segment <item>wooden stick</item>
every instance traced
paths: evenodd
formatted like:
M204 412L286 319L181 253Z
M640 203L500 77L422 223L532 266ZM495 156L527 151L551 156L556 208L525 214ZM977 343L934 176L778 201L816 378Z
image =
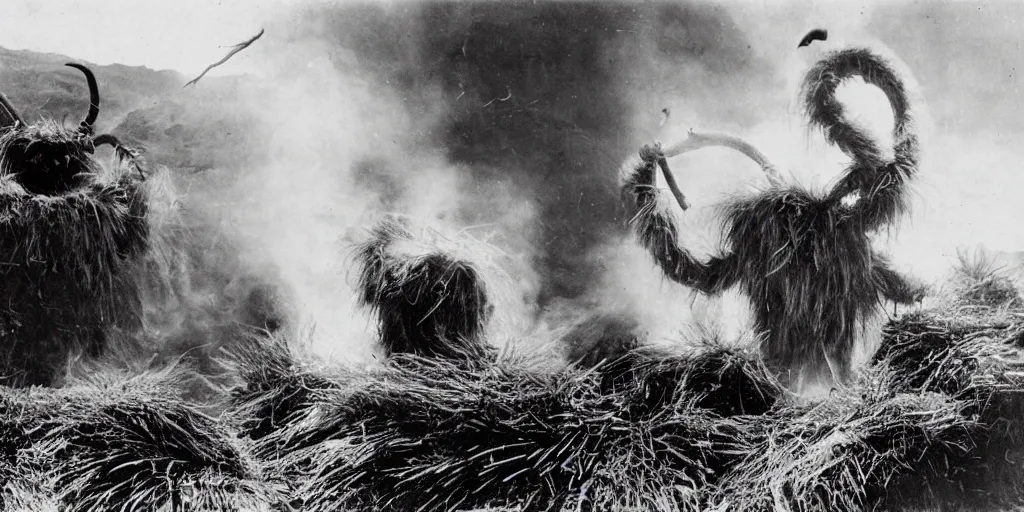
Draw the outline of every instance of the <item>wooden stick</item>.
M210 65L198 76L184 85L183 88L187 87L196 83L209 71L213 68L223 64L234 55L243 50L249 46L264 34L264 29L261 29L258 34L246 41L233 46L232 48L222 59L215 63Z
M675 197L677 202L682 210L688 210L689 206L683 193L679 187L672 173L669 168L666 157L663 155L659 155L657 162L662 171L668 186Z
M758 150L754 146L738 137L724 133L698 132L690 130L688 138L666 149L663 153L666 159L697 149L716 146L731 148L744 154L761 166L772 185L780 184L782 180L775 166Z

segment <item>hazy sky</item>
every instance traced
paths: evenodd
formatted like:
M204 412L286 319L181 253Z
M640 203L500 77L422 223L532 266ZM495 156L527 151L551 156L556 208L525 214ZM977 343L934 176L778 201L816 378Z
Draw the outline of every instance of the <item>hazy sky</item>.
M59 53L99 64L120 63L130 65L142 65L157 69L173 69L188 74L197 73L223 55L226 50L221 47L235 44L255 35L276 7L298 3L284 0L42 0L4 0L3 14L0 18L0 46L11 49L23 49ZM252 65L243 52L216 73L236 73Z
M949 237L968 245L981 242L1002 250L1024 250L1024 231L1016 226L1024 217L1019 195L1024 186L1024 150L1018 142L1024 135L1024 101L1021 97L1019 71L1024 64L1024 2L951 0L844 2L738 0L721 3L755 43L755 51L785 66L787 52L794 53L796 37L815 25L830 28L830 44L855 35L865 35L888 46L914 70L935 121L937 141L926 150L932 158L918 188L925 205L917 211L916 228L904 236L905 247L930 252L947 252L953 241L947 240L943 248L923 246L922 241ZM118 63L176 70L192 76L225 54L226 47L251 37L270 20L281 21L283 10L312 0L100 0L5 0L0 23L0 47L61 53L99 64ZM241 53L212 74L225 74L253 71L260 60L260 48ZM260 43L269 47L285 43L269 32Z

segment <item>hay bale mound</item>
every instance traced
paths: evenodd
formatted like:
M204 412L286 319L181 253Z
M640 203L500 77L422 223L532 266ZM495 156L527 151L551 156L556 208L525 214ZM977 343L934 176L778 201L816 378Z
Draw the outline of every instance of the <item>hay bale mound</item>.
M387 217L372 230L370 239L358 248L357 258L360 266L359 283L361 303L372 310L378 319L379 339L386 355L405 354L471 361L478 361L493 358L493 351L482 339L483 330L493 310L482 276L474 264L456 254L454 242L435 232L430 232L422 239L416 239L408 227L408 223L396 217Z
M761 415L767 413L783 396L783 387L759 357L747 350L720 346L706 349L691 357L689 371L683 385L687 391L701 397L696 401L696 405L713 411L724 416L745 415Z
M647 411L656 411L685 394L696 397L695 405L723 416L757 415L766 413L783 394L781 383L767 367L757 353L743 348L728 346L711 337L702 339L691 349L675 355L642 344L645 336L637 319L625 313L602 311L579 319L559 340L570 363L582 368L594 368L601 378L603 391L612 393L633 389L644 396L631 402L637 407L642 407Z
M889 486L899 475L911 475L921 486L944 475L947 459L960 457L972 447L971 436L978 426L963 412L964 404L940 394L894 394L889 392L883 376L875 375L859 389L842 391L815 405L779 409L763 424L760 440L725 480L714 506L727 506L728 510L768 511L773 510L808 511L828 510L847 511L872 510L893 491Z
M603 388L610 392L629 390L639 394L632 402L636 408L642 407L646 414L654 414L685 396L692 400L693 405L723 417L746 415L761 415L767 413L784 395L783 387L770 370L756 354L748 350L721 345L710 341L701 346L682 354L669 355L649 348L640 348L596 368L601 377Z
M23 475L38 475L39 482L18 481L16 487L31 489L62 503L67 510L160 509L167 507L176 511L187 502L190 510L269 509L269 504L280 499L273 487L265 483L264 468L247 455L243 446L214 419L205 415L181 400L172 386L145 376L133 379L115 378L58 390L36 388L22 392L8 391L6 398L18 407L2 411L5 420L17 419L20 429L17 468Z
M936 394L958 402L969 436L956 450L940 450L907 462L907 469L893 475L886 494L876 498L876 505L890 510L1002 510L1024 505L1024 476L1018 471L1024 455L1024 354L1014 343L1024 329L1017 313L998 307L981 307L965 313L962 308L924 312L910 315L889 323L884 330L883 342L873 360L873 372L885 372L888 391L919 396Z
M935 311L910 314L888 323L883 329L883 340L872 359L872 365L886 365L893 370L893 385L900 391L927 391L959 396L967 390L979 391L973 384L978 375L988 375L995 371L1006 361L1020 359L1015 343L1024 331L1024 325L1015 320L1015 313L989 309L974 311L970 316L953 311Z
M0 311L0 342L4 356L0 361L0 383L11 385L52 385L69 357L76 354L97 355L107 346L106 331L112 327L126 329L136 328L141 314L131 275L133 260L148 247L147 191L133 175L115 170L92 181L88 185L57 195L31 194L9 174L0 176L0 258L5 263L0 269L0 295L7 306Z
M1014 280L1010 278L1005 268L998 265L994 257L989 253L980 248L972 254L959 248L957 252L957 264L954 268L953 283L956 302L963 305L1018 308L1024 306L1024 297Z
M294 422L316 404L318 392L337 389L339 383L304 368L296 358L284 339L271 335L254 334L225 350L226 357L223 361L241 381L242 385L232 390L230 416L237 419L238 426L242 435L254 440L260 440ZM261 455L270 456L277 450L261 451Z
M1024 354L1017 342L1024 330L1019 311L1007 310L1004 305L959 308L949 311L933 311L904 318L886 327L882 346L875 360L894 369L893 385L898 389L921 392L940 391L965 402L964 414L976 421L968 449L957 457L950 455L942 478L923 481L912 472L895 481L886 505L892 508L942 509L1005 510L1024 505L1024 478L1019 469L1024 460Z
M570 362L587 368L597 366L603 362L618 359L641 345L644 337L639 322L634 318L621 312L600 312L577 321L559 341L566 353L566 359Z
M125 401L98 406L93 402L44 436L42 449L60 463L52 470L54 485L63 501L80 510L93 510L133 503L148 509L157 509L169 503L186 502L201 509L214 510L237 505L235 498L253 498L251 489L245 489L250 471L228 437L214 421L183 405L148 399ZM235 480L225 485L224 479Z
M277 448L286 478L303 483L297 494L306 509L465 510L488 506L521 506L525 510L557 509L577 504L587 510L609 510L621 505L649 509L668 492L679 503L697 500L697 491L722 472L741 451L737 425L692 405L692 397L681 394L656 413L632 418L640 389L603 392L598 372L573 368L554 374L534 372L498 363L485 369L404 354L394 356L402 362L379 370L352 373L336 390L322 394L319 403L301 418L263 440ZM624 471L631 479L624 484Z
M957 510L990 511L1018 510L1024 507L1024 476L1020 469L1024 461L1024 408L1020 398L1024 390L1024 383L1017 383L1013 389L1003 389L991 395L988 403L965 401L967 405L962 414L975 423L969 427L970 436L958 450L928 455L917 461L909 461L908 469L892 479L887 488L888 492L877 508L884 510Z

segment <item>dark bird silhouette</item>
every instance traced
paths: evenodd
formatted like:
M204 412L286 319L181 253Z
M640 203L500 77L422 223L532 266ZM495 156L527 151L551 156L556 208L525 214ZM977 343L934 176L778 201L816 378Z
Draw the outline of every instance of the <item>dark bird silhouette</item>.
M798 46L798 48L810 45L813 41L818 40L823 41L827 40L828 33L826 29L813 29L803 37Z

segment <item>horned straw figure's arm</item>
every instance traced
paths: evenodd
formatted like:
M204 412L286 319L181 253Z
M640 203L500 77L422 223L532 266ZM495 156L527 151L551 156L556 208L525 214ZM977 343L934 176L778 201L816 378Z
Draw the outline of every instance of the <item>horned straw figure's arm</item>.
M873 230L895 220L907 210L907 184L917 172L918 156L918 141L907 86L895 67L884 58L867 49L853 48L831 53L808 71L803 82L803 104L810 126L821 128L827 140L837 146L853 160L851 167L832 192L832 198L837 202L851 192L860 196L848 215L851 220L861 223L865 230ZM845 109L835 96L838 86L845 80L856 75L861 76L865 82L878 88L886 95L893 113L893 159L886 160L877 142L867 132L853 124L845 116Z
M643 147L640 151L640 161L626 178L622 190L625 199L633 213L631 225L641 245L647 249L665 274L674 281L707 294L716 294L732 286L738 280L738 267L734 254L729 254L712 257L706 263L699 261L679 244L678 228L673 218L657 204L659 192L655 185L655 174L658 161L662 161L667 176L671 176L664 164L664 156L659 145ZM685 208L685 202L679 206ZM682 194L677 194L678 201Z

